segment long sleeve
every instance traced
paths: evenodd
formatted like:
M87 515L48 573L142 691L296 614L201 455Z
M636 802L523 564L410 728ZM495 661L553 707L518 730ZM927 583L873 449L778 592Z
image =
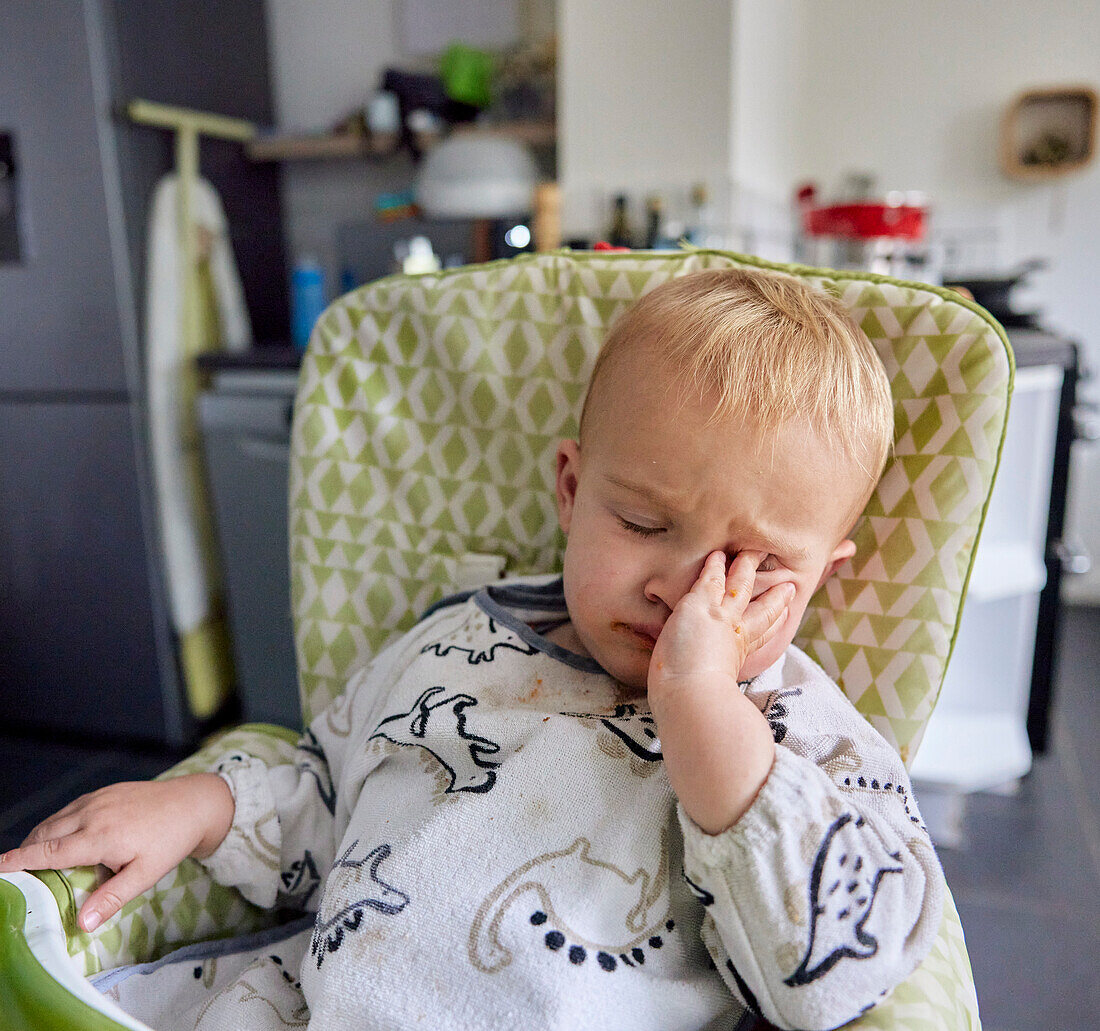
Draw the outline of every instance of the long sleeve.
M237 752L223 754L212 768L228 783L235 802L234 819L225 839L203 864L217 882L237 888L249 901L268 908L276 906L315 910L319 904L321 882L333 865L336 849L346 828L362 781L377 760L354 748L356 732L385 697L394 671L408 651L403 638L350 680L346 690L312 721L297 743L293 761L272 766L255 757Z
M752 806L733 827L718 835L707 835L679 808L685 839L685 878L705 908L702 937L724 981L745 1004L781 1028L832 1029L867 1011L910 973L929 951L937 933L943 905L943 876L916 807L908 777L898 755L859 714L839 690L805 655L792 648L783 659L749 686L745 693L767 717L777 743L775 765Z

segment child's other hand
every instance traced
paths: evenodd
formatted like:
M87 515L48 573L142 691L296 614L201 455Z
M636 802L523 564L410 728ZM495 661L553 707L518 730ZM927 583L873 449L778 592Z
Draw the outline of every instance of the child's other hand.
M114 873L87 898L78 915L78 927L89 932L121 909L124 904L148 889L186 857L206 858L222 842L233 820L234 802L228 786L217 774L203 773L159 781L118 783L80 797L34 828L21 845L0 858L0 872L60 868L102 864Z
M792 583L778 583L753 600L752 594L757 568L767 555L761 552L739 551L726 571L726 554L717 550L708 556L694 585L679 601L667 620L656 642L650 664L648 680L650 692L659 687L673 688L681 681L723 678L736 682L747 658L768 642L783 624L788 614L787 607L796 592Z

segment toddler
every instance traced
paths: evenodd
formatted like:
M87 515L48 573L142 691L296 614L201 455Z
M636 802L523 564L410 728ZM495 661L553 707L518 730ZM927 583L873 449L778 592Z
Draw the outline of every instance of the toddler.
M856 551L849 534L880 476L892 439L892 404L882 363L839 302L789 276L724 269L679 277L651 291L613 326L593 373L577 439L559 444L556 505L567 542L562 575L499 584L444 600L372 661L306 730L293 763L271 767L247 755L225 755L215 771L153 783L116 785L78 800L40 825L0 869L102 863L116 873L81 908L81 926L92 928L190 854L257 904L315 911L280 940L196 947L185 961L115 974L112 991L130 1010L161 1027L246 1028L729 1028L757 1013L782 1028L834 1028L873 1006L916 967L935 941L943 903L943 878L899 758L820 669L791 643L812 593Z

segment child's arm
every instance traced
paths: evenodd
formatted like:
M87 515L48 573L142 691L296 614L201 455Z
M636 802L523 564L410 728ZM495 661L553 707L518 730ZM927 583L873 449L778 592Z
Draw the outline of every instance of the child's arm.
M121 909L124 904L144 892L187 857L203 858L212 854L225 837L234 816L234 801L226 783L216 774L202 773L158 781L117 783L80 797L34 828L20 846L0 858L0 872L103 864L114 875L94 890L80 909L77 926L89 932Z
M704 830L714 835L728 828L747 810L767 778L774 760L775 750L771 729L759 710L741 693L737 677L747 657L770 640L787 615L786 608L795 592L793 583L777 584L749 605L756 569L763 554L739 552L727 574L723 552L710 554L693 589L680 601L666 622L652 654L648 682L648 699L659 729L666 769L674 791L689 816Z
M330 870L365 776L381 756L367 760L362 755L362 736L375 708L384 701L395 672L415 651L414 633L409 633L378 654L370 664L351 678L344 692L311 721L289 760L271 766L254 756L228 753L220 757L214 769L230 787L236 805L232 825L218 849L202 862L216 882L234 888L255 905L316 909L320 902L321 885Z
M900 758L816 665L791 649L780 662L758 677L738 700L707 715L717 689L687 675L672 682L683 690L668 693L651 664L650 697L670 778L681 799L685 875L704 908L702 936L723 979L746 1004L780 1027L832 1028L852 1020L908 976L933 945L943 908L943 878L932 845L917 813L906 772ZM766 594L728 619L733 607L718 608L717 580L725 566L713 555L693 591L710 602L684 614L685 641L693 636L697 646L674 661L683 673L708 666L702 651L720 648L720 635L700 621L703 615L718 625L725 617L735 662L740 637L766 632L776 619ZM766 732L772 759L761 780L756 753ZM722 588L741 591L740 555ZM741 774L744 784L707 786L708 781ZM735 811L746 796L749 803L723 828L723 813ZM703 747L693 744L693 735L708 743ZM742 634L733 632L741 618Z
M387 649L349 685L347 691L315 719L299 741L292 761L270 766L255 757L231 752L220 757L214 770L157 781L116 784L80 797L35 828L19 848L9 851L0 862L0 872L102 864L115 873L88 897L78 915L78 926L89 932L155 883L189 855L203 862L216 882L236 888L253 903L270 908L278 903L316 908L319 883L329 869L346 819L337 818L337 792L351 728L363 715L355 711L356 689L366 680L367 694L376 693L382 674L391 667L396 649Z

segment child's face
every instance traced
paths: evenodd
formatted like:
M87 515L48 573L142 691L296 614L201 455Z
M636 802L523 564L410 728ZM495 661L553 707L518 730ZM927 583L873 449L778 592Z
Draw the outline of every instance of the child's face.
M644 692L653 644L673 608L698 577L706 556L713 551L762 551L753 597L775 584L789 581L797 588L786 619L773 639L749 658L739 675L746 680L770 666L792 641L811 596L836 567L855 552L854 543L845 539L868 481L853 463L839 459L806 428L791 424L770 435L762 447L753 424L727 419L706 425L713 409L695 401L681 407L670 401L660 376L638 370L608 370L587 425L583 452L577 441L563 441L558 450L557 493L560 524L567 535L563 583L573 632L569 637L624 685Z

